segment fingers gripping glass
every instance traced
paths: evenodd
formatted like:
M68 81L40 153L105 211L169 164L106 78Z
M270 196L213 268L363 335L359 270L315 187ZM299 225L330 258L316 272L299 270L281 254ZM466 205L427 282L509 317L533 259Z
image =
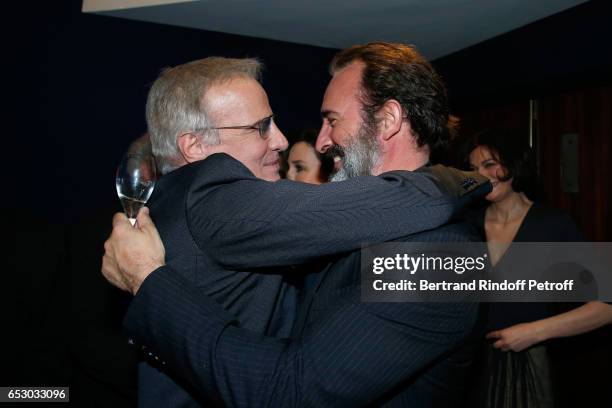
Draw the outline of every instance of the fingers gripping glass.
M207 129L238 129L257 130L261 138L265 140L269 137L269 131L271 127L274 117L274 115L269 115L271 116L266 117L251 125L234 126L212 127Z

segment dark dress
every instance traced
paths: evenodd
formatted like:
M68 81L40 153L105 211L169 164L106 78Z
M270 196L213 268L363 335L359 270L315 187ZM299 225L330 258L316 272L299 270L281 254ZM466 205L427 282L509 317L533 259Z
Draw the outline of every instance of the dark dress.
M476 367L476 383L471 400L470 406L499 408L522 407L556 407L549 354L548 342L535 345L521 352L506 352L493 348L492 342L486 341L482 348ZM528 211L516 234L513 242L583 242L583 237L567 214L560 210L546 208L534 203ZM487 318L486 333L510 327L514 325L543 319L559 313L558 305L549 303L491 303L483 304ZM486 241L484 225L486 207L474 216L475 227ZM512 249L511 245L495 267L503 267L508 254Z

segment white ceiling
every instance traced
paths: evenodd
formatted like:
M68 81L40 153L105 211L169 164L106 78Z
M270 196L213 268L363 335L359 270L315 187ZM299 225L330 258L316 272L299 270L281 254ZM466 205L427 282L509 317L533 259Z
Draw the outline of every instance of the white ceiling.
M586 0L364 0L348 0L334 1L312 0L216 0L83 0L83 11L124 18L276 40L334 48L344 48L351 45L380 40L413 44L430 60L446 55L579 4Z

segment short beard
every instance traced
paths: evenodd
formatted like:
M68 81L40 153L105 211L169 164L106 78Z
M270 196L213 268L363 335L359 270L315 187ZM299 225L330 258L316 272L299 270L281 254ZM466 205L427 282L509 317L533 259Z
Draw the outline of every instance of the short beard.
M372 120L365 119L354 137L350 137L347 146L343 147L335 145L330 149L333 155L342 157L342 167L331 177L331 181L342 181L353 177L371 175L373 170L378 164L380 156L380 150L376 138L377 126Z

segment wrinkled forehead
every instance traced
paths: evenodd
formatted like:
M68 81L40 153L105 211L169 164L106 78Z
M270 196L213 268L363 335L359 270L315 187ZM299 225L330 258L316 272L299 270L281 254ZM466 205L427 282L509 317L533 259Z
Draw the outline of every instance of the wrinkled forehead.
M204 105L211 116L215 120L220 120L229 117L241 117L249 120L256 121L271 114L271 110L266 92L257 80L247 77L235 77L228 80L220 81L210 86L205 92L203 99Z

